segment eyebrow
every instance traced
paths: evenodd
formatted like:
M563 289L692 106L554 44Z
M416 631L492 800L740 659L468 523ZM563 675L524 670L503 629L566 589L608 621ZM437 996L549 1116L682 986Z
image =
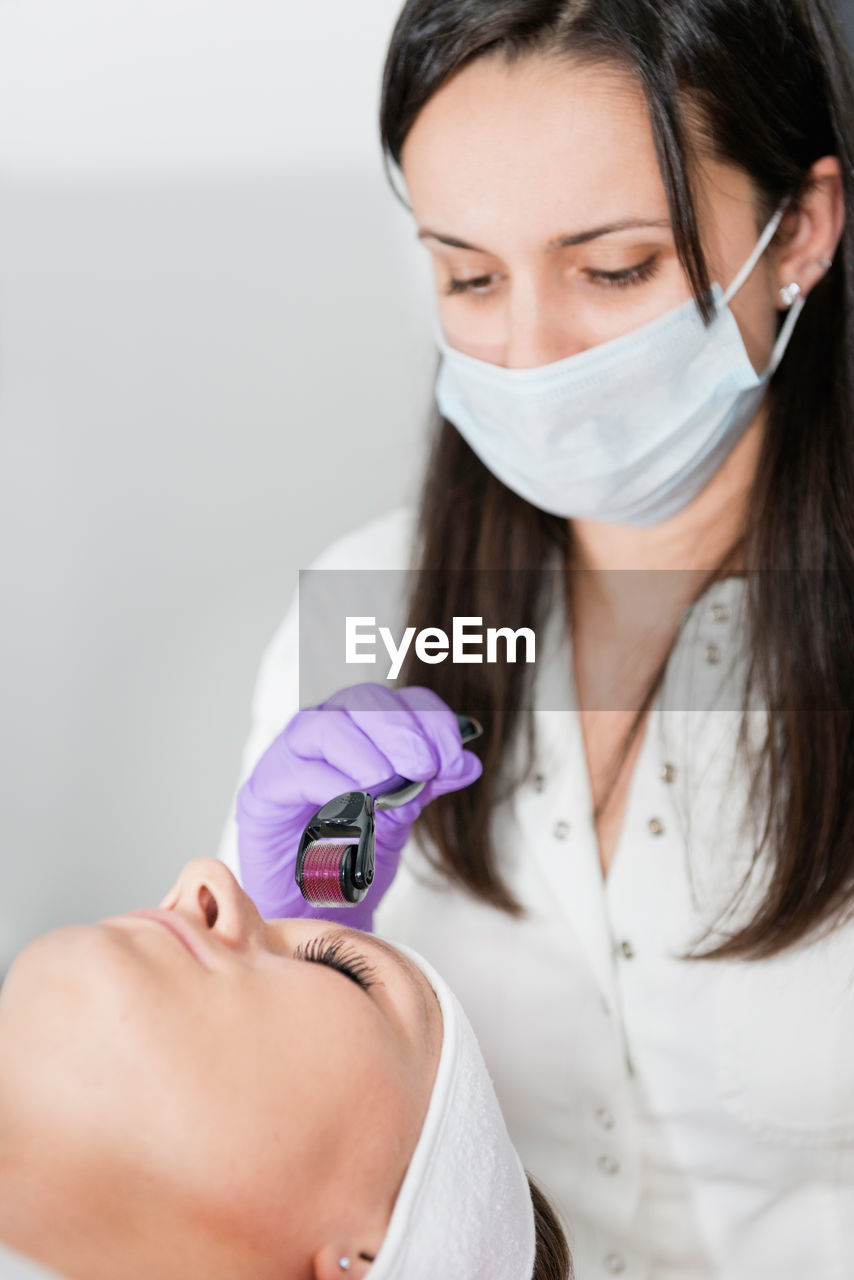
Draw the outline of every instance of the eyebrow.
M629 218L581 231L559 236L549 241L545 247L549 250L583 244L608 235L625 230L645 228L663 228L670 229L671 225L667 219L648 220L635 218ZM481 253L488 253L489 251L453 236L427 228L420 228L418 232L418 239L431 238L450 247Z

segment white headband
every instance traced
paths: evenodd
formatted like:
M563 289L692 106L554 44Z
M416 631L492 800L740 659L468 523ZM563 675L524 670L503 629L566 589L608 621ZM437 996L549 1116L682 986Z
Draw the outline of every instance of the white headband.
M443 1042L436 1078L423 1127L398 1196L384 1241L369 1272L369 1280L435 1280L439 1277L463 1277L467 1280L531 1280L535 1255L534 1213L527 1178L511 1142L477 1041L465 1012L448 986L420 955L396 944L426 975L438 997L443 1019Z

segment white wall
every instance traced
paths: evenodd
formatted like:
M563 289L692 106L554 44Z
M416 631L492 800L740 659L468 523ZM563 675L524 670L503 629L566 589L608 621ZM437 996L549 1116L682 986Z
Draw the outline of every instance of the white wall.
M375 109L385 45L402 0L147 0L143 6L136 0L1 0L0 5L0 163L3 171L127 173L250 168L260 166L328 167L349 160L362 167L376 161Z
M304 4L243 0L4 0L0 5L0 784L0 972L27 937L61 922L90 919L160 899L187 857L213 853L232 796L257 661L294 588L297 570L336 534L414 493L433 368L423 267L409 219L386 187L379 160L375 118L380 66L398 0Z

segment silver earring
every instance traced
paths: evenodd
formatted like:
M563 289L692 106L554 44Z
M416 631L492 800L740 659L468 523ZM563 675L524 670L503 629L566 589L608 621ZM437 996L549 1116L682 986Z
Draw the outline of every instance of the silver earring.
M791 307L794 302L801 294L801 289L797 282L793 282L781 287L779 291L779 296L782 303L785 308Z
M819 265L826 271L830 269L832 265L832 259L828 257L823 257L819 259Z
M350 1269L351 1265L351 1260L347 1256L342 1256L338 1261L338 1266L342 1271L346 1271Z

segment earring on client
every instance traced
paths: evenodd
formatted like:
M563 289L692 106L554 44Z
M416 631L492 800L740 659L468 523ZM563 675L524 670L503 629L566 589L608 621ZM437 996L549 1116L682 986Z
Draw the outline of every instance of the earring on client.
M339 1258L338 1265L343 1272L349 1270L351 1266L351 1262L350 1258L346 1256L343 1256ZM359 1259L371 1262L375 1261L375 1258L365 1253L359 1253Z
M794 281L781 287L779 291L779 295L781 302L785 308L789 309L801 294L801 289L798 283Z

